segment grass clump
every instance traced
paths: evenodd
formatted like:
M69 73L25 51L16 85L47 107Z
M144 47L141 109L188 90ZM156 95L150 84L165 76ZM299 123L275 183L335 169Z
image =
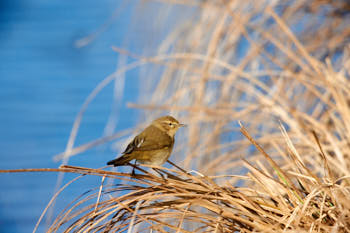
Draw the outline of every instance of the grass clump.
M289 147L288 168L284 168L273 160L248 133L246 129L242 126L241 131L257 148L266 158L266 166L259 162L254 166L250 161L244 160L245 167L249 169L248 175L242 176L229 175L217 176L206 176L199 173L155 167L161 175L147 171L142 167L137 168L138 174L134 176L127 174L66 166L61 168L84 174L98 175L114 179L117 185L101 186L84 195L59 215L50 228L49 232L55 232L61 228L68 232L137 232L148 232L152 231L161 232L348 232L350 228L350 223L349 203L350 199L348 181L349 177L334 178L330 169L321 178L299 157L291 152L297 149ZM324 160L322 165L315 165L329 169L328 161L320 155ZM239 181L245 184L241 186L231 186ZM315 153L323 154L321 146ZM289 140L288 135L284 134L285 140ZM119 183L123 180L129 181L124 184ZM91 199L95 201L88 204Z

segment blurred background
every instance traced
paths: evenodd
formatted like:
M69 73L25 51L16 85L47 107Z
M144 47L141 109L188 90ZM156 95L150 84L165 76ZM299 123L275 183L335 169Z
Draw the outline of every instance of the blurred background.
M1 0L0 5L0 121L0 156L1 160L0 169L58 167L61 163L53 161L53 156L64 151L75 118L86 97L101 80L115 71L117 64L118 54L112 50L112 46L121 46L126 43L126 34L130 29L133 3L124 4L120 1L108 0L97 1L87 0L70 1L14 0ZM2 174L0 178L0 232L32 232L36 222L54 192L57 174L41 173L27 174ZM94 100L85 115L75 145L93 140L104 135L106 126L113 104L113 85L110 85ZM118 113L116 118L118 131L134 125L136 111L128 110L125 103L137 99L136 73L128 73L126 85L126 94L121 93L122 102L118 107ZM105 165L106 161L117 156L110 146L103 146L71 160L71 164L82 166L101 167ZM80 185L63 194L63 199L71 200L84 186L82 182ZM134 40L133 49L138 52L142 41ZM148 33L146 28L133 36L144 36Z

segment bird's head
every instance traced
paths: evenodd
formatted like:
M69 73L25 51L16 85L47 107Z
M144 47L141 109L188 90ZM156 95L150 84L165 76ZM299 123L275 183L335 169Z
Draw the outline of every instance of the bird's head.
M171 137L174 137L175 134L179 128L185 126L184 124L178 123L180 122L173 117L171 116L164 116L159 118L158 118L152 122L153 125L165 132Z

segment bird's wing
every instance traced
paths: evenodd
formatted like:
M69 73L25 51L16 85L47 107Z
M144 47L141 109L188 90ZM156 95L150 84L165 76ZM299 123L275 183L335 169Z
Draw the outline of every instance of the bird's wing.
M133 152L134 151L145 151L156 150L161 149L166 147L170 147L172 143L171 143L173 139L169 140L169 136L165 133L161 131L157 128L153 126L150 126L145 130L134 138L128 145L123 154L129 154ZM163 140L165 139L164 136L168 140ZM146 132L147 129L147 134Z
M137 135L128 145L123 153L124 154L129 154L131 153L142 145L145 139L145 138L140 135Z

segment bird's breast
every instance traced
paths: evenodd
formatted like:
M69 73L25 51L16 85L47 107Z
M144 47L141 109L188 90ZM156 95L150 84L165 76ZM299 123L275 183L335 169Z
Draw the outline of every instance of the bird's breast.
M138 159L138 162L143 163L141 164L155 165L159 166L165 163L169 157L171 153L171 149L169 147L169 150L164 150L154 151L149 155L147 159Z

